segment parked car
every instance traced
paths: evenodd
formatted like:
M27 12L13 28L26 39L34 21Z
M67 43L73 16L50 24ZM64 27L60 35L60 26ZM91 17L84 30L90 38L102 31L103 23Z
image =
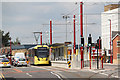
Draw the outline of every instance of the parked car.
M19 58L18 60L14 61L13 65L16 66L27 66L27 60L24 58Z
M0 59L6 58L4 55L0 55Z
M10 61L6 58L2 58L4 59L0 59L0 67L11 67Z

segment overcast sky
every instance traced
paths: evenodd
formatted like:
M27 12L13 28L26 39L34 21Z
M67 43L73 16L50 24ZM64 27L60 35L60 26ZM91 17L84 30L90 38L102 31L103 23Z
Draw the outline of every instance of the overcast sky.
M44 43L48 42L49 36L49 25L46 24L49 24L50 18L53 22L53 24L65 24L65 20L62 18L63 14L67 14L71 17L68 20L69 23L67 24L72 24L72 25L67 25L67 37L68 41L72 41L73 39L73 35L72 30L73 32L73 16L75 13L76 17L76 24L80 23L79 22L79 3L75 4L75 2L2 2L2 30L5 30L3 31L7 32L9 31L13 41L18 37L21 43L23 44L27 44L36 43L35 40L33 33L33 32L37 31L41 31L44 32L43 35L43 43ZM84 24L88 23L86 24L88 25L84 25L84 30L85 32L85 27L87 27L87 35L91 33L93 37L93 41L97 41L96 40L101 34L101 12L105 11L104 10L104 5L110 4L111 3L99 2L85 2L84 5ZM66 41L66 25L53 25L53 43L61 43ZM76 36L77 34L76 40L78 44L79 38L80 31L79 30L80 28L77 24L76 26ZM44 24L46 25L43 25ZM84 35L85 37L85 34Z

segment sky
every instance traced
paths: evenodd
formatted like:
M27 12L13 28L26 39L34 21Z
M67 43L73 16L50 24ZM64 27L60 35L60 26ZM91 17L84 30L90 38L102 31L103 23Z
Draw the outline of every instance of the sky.
M53 43L62 43L66 41L66 23L65 19L62 18L63 15L67 15L71 17L67 19L67 41L73 41L73 15L76 15L76 24L79 24L79 3L78 1L76 5L75 2L13 2L9 2L5 1L7 2L2 2L2 5L0 2L0 9L2 12L1 14L0 12L0 17L2 17L2 20L0 20L3 23L0 23L2 26L2 30L6 32L10 31L9 32L13 42L18 37L19 39L22 44L31 44L36 43L33 33L33 32L38 31L40 32L41 30L43 33L43 43L48 43L49 41L49 21L52 20L52 23L55 24L62 24L60 25L53 25ZM92 34L93 40L95 42L97 38L101 35L101 12L105 11L104 10L104 6L109 4L111 3L101 2L84 2L83 10L84 16L83 15L84 21L84 26L83 24L84 30L84 36L88 37L88 34ZM76 25L76 43L80 43L80 26L78 25ZM87 28L87 36L85 35L86 31L86 26ZM38 35L37 33L36 35Z

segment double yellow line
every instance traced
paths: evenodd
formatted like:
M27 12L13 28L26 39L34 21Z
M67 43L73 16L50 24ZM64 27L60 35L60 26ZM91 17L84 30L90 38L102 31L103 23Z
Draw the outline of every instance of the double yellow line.
M1 80L6 80L2 73L1 74L0 76Z

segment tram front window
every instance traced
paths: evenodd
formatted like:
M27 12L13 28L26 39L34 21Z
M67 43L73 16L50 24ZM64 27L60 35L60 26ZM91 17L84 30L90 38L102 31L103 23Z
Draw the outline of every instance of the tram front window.
M48 50L46 50L42 51L44 50L40 51L39 49L38 54L39 59L40 58L44 58L49 56L49 54Z

